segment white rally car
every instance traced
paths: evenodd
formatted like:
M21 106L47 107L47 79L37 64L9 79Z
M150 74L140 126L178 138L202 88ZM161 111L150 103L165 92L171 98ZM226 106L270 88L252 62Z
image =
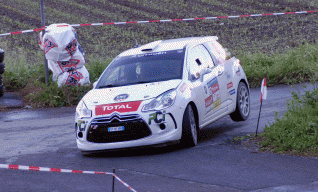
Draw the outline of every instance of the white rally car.
M153 145L179 141L184 146L189 147L197 145L197 136L199 130L227 114L235 121L243 121L248 118L250 111L249 86L246 77L239 60L234 57L226 60L227 52L217 41L218 37L212 36L206 37L192 37L157 41L128 50L117 56L104 71L98 81L94 83L94 88L85 95L79 103L76 109L75 123L77 146L83 153L104 150Z

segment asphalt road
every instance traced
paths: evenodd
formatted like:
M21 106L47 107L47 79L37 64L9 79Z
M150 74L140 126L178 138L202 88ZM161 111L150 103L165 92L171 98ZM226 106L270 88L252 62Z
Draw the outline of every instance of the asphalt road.
M244 122L234 122L227 116L217 121L200 131L198 146L181 150L177 145L161 147L151 147L139 149L102 153L89 157L84 156L76 149L74 126L74 116L75 108L35 109L17 109L4 112L0 112L0 164L9 164L33 166L78 170L111 172L114 168L117 176L137 191L318 191L318 159L314 158L262 153L247 149L238 149L229 140L237 136L255 133L260 105L260 89L251 89L251 114L248 120ZM94 175L75 173L61 173L0 169L0 187L2 191L112 191L112 177L108 175ZM274 121L275 110L281 115L286 108L286 100L291 98L291 92L297 90L302 91L306 90L300 85L293 87L282 85L268 88L268 99L263 102L259 130L262 131L265 126ZM116 180L115 185L115 191L131 191L125 186Z

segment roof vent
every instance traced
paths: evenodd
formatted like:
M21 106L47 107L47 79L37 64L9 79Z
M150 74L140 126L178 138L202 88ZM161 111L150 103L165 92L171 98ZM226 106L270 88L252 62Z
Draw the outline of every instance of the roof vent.
M159 41L152 42L142 46L140 48L141 51L153 51L156 47L157 46L161 43L162 40L157 40Z

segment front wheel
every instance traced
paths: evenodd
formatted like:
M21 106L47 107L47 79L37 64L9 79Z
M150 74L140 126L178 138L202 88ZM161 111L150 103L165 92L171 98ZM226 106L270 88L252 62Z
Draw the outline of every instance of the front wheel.
M193 110L190 104L189 104L186 109L184 113L182 125L182 132L181 145L184 147L192 147L196 145L197 145L197 124L194 115Z
M240 82L238 86L237 93L236 105L236 109L232 114L231 112L230 116L233 121L244 121L248 119L250 111L250 106L249 91L245 83L241 82Z

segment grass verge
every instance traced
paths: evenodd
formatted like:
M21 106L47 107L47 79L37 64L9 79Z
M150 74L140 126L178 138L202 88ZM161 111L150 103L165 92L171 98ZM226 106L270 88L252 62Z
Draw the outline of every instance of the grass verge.
M258 137L254 135L249 135L247 136L234 138L233 141L245 141L243 145L247 146L253 144L252 147L257 146L260 151L264 151L285 154L304 156L309 156L318 157L318 89L314 86L313 90L306 91L304 95L300 95L300 93L293 92L293 98L287 104L287 111L282 118L279 118L276 111L274 123L264 127L264 132L260 133Z
M267 77L268 81L267 82L269 86L273 85L282 84L293 84L303 82L307 82L313 78L317 81L318 69L318 64L317 60L318 56L318 46L315 44L306 44L296 48L290 49L286 47L285 53L279 54L272 54L268 55L263 53L259 53L242 55L238 57L241 61L244 70L247 75L249 83L251 87L255 87L259 86L266 73L268 74Z

